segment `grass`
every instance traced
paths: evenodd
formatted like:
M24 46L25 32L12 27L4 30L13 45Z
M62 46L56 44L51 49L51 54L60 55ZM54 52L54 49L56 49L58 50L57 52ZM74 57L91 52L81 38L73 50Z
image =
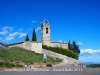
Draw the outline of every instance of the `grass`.
M14 67L23 67L23 65L18 64L14 64L7 62L0 62L0 67L5 67L9 68Z
M9 62L13 64L23 64L21 63L25 64L29 64L38 63L42 63L43 61L43 54L39 54L34 52L35 51L31 51L18 47L13 47L9 49L0 49L0 62ZM50 62L54 64L57 63L58 63L62 61L59 59L54 59L50 57L47 57L47 62Z

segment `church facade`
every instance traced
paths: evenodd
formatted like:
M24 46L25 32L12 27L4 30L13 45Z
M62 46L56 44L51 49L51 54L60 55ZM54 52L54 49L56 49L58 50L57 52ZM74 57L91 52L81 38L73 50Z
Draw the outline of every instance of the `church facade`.
M51 29L49 21L46 19L42 22L41 27L41 42L37 42L36 40L36 42L32 41L28 41L16 43L7 45L9 48L12 47L16 46L21 47L25 49L32 50L30 51L35 51L37 53L42 53L42 44L54 47L56 46L68 49L68 44L63 42L52 42L50 39L50 27Z

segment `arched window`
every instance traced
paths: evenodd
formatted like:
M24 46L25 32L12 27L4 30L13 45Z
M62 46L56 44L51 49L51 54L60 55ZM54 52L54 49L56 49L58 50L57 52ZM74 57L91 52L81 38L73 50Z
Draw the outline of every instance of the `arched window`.
M48 34L48 28L46 28L46 34Z

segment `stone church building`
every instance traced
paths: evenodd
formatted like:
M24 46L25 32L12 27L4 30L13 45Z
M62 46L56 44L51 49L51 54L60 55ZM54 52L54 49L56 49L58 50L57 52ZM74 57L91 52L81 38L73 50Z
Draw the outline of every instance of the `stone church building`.
M25 49L32 50L30 51L35 51L37 53L42 53L42 44L43 44L54 47L56 46L68 49L68 44L63 42L52 42L50 39L50 27L51 29L49 21L46 19L42 22L41 27L41 42L35 41L37 42L32 41L28 41L16 43L7 45L9 48L12 47L16 46L21 47Z

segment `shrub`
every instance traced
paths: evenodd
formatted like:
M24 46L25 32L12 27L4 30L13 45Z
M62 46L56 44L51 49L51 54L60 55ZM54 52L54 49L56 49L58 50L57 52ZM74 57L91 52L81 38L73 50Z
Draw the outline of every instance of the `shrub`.
M16 63L15 67L23 67L23 65L17 64Z
M42 48L52 51L58 53L68 56L73 58L78 59L78 54L77 54L70 50L64 48L58 47L51 47L46 45L42 45Z
M15 67L15 65L11 63L7 62L0 62L0 67L7 67L8 68Z

